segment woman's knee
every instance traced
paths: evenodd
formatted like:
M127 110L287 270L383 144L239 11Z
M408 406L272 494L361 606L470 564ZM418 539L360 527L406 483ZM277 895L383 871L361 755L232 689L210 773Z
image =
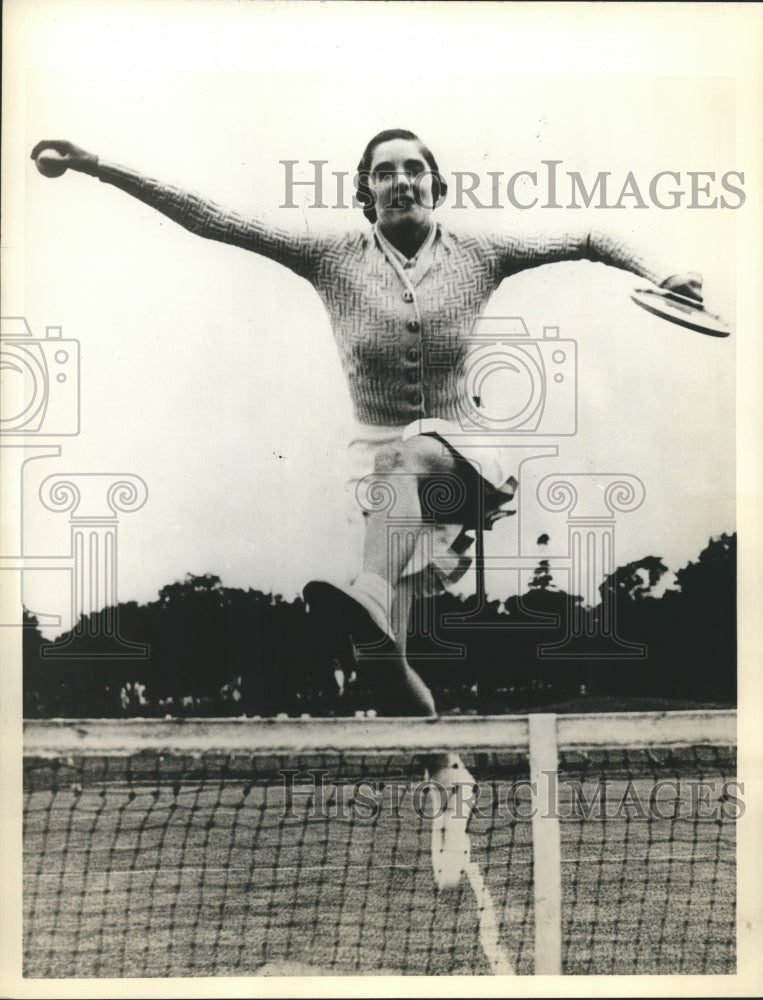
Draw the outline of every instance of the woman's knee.
M405 445L401 442L382 446L377 452L374 459L374 471L378 473L385 473L407 471L407 458Z
M423 475L441 474L453 471L454 463L452 455L434 438L423 435L418 435L407 440L383 446L376 454L374 465L375 473L405 472Z
M450 473L455 469L455 461L449 450L436 438L426 435L418 435L405 441L406 459L412 470L427 475Z

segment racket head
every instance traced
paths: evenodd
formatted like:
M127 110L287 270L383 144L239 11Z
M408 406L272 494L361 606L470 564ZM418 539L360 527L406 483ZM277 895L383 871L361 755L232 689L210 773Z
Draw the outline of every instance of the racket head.
M669 322L706 335L716 337L727 337L731 334L728 324L720 317L707 311L702 303L690 298L664 289L652 288L638 288L631 293L631 300L643 309Z

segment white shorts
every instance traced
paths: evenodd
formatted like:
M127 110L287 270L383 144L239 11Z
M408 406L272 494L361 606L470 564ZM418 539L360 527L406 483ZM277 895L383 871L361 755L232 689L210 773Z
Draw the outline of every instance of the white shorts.
M381 448L404 441L421 434L436 434L471 465L484 480L497 490L505 487L514 470L511 465L514 456L504 447L497 445L494 436L465 435L458 423L434 418L418 419L405 427L370 425L354 422L347 450L348 469L345 490L345 507L350 536L346 549L347 556L346 575L350 580L360 571L362 564L364 508L358 497L363 495L362 481L373 472L376 455ZM416 589L419 594L436 593L461 579L473 561L465 551L471 534L458 524L426 524L422 529L413 555L404 572L403 577L416 577Z

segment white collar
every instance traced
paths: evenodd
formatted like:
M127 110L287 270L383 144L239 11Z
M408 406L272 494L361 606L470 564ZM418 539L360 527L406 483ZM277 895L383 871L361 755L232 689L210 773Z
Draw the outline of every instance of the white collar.
M412 292L415 286L419 284L429 272L434 262L435 256L435 242L439 232L439 224L433 223L426 238L414 257L409 260L394 247L383 235L378 226L374 227L377 244L405 287Z
M393 245L384 235L377 223L373 227L378 240L382 248L388 256L390 255L396 259L401 266L407 270L413 270L419 262L430 250L434 242L437 231L437 225L432 221L428 234L416 253L412 258L408 258Z

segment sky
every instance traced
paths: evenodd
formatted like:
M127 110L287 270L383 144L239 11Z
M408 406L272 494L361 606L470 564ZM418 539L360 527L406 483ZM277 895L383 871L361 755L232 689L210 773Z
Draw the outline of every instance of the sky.
M41 17L25 29L35 41L18 70L25 100L13 137L19 252L12 255L2 315L25 316L37 339L52 325L79 341L81 432L58 440L62 455L27 463L23 487L24 553L61 556L68 551L68 518L40 506L39 485L51 473L129 473L143 478L149 491L144 507L119 519L118 600L153 601L162 586L189 574L215 573L227 585L295 595L306 580L332 570L342 551L342 459L351 407L326 314L313 288L278 265L240 250L199 239L115 189L84 175L45 180L27 157L41 138L67 138L99 155L288 228L353 230L367 225L358 209L310 208L301 188L295 209L284 208L284 160L297 160L297 176L309 177L309 160L327 160L326 172L353 171L367 139L385 127L403 126L423 136L451 184L451 198L437 213L443 224L460 230L547 231L587 225L612 231L662 262L666 273L701 272L707 306L735 323L739 224L752 199L738 209L689 209L690 171L743 171L734 75L710 74L690 36L683 63L668 63L644 33L639 58L607 54L607 14L602 7L598 45L578 31L579 59L558 28L539 29L523 12L476 4L468 23L473 37L468 58L456 44L458 21L441 23L419 5L369 14L362 31L338 4L311 10L303 5L217 5L153 5L106 5L99 18L75 3L55 25ZM616 563L657 554L674 571L696 557L711 536L735 530L735 391L737 336L714 340L661 321L632 305L629 293L644 280L596 263L550 265L507 279L488 304L486 317L522 317L535 340L551 325L578 345L578 433L554 440L559 454L525 463L520 477L519 516L500 525L489 539L490 552L564 559L567 553L567 518L541 510L535 497L539 480L550 474L626 474L642 480L646 497L638 510L616 516ZM577 171L588 181L607 170L617 191L630 171L645 194L658 171L678 171L685 203L672 211L656 207L611 209L533 208L454 208L454 172L543 171L543 160L561 160L560 172ZM49 636L68 624L69 573L42 569L24 576L24 601L35 611L62 618ZM514 572L489 573L488 591L503 598L522 584ZM712 26L701 18L697 37Z
M86 177L41 178L28 157L39 138L68 138L104 157L178 184L282 225L351 228L365 226L359 212L283 209L282 160L327 159L328 169L353 171L367 138L389 125L416 130L434 151L449 180L455 171L535 170L545 158L588 176L651 178L658 171L745 171L748 202L737 211L647 208L589 212L589 221L645 246L675 271L699 270L709 307L735 323L732 338L713 340L655 320L630 302L634 276L592 264L554 265L507 280L488 306L488 315L522 317L535 338L546 325L578 343L578 434L557 441L558 455L523 467L518 516L496 528L490 547L553 559L567 552L565 515L539 511L535 494L547 474L628 473L644 483L645 501L632 513L617 516L616 562L658 554L674 570L695 558L711 536L743 526L739 773L750 805L760 792L760 5L724 4L317 4L225 0L9 0L3 5L2 315L26 318L36 338L57 326L79 342L81 431L76 437L39 439L62 454L28 461L21 495L12 474L21 449L3 447L0 557L17 554L23 517L23 552L42 566L68 554L67 514L45 511L38 488L50 474L132 474L146 483L149 498L139 510L119 518L118 599L153 601L164 583L215 572L227 586L280 591L292 597L306 578L323 573L341 553L338 492L349 402L328 323L313 289L267 260L197 239L116 191ZM6 896L20 899L19 841L12 816L20 812L21 629L1 628L4 828L13 834L13 849L3 852ZM759 985L760 951L756 933L760 830L741 823L740 970L759 982L741 987L738 980L690 987L701 994L720 989L752 992ZM568 226L572 210L438 210L444 224L463 228L543 229ZM68 624L69 570L25 573L27 606L62 623L46 628L51 636ZM17 977L16 996L62 995L56 984L28 987ZM497 597L518 584L508 573L487 581ZM3 598L12 597L14 570L2 573ZM8 922L4 940L19 941L19 921ZM227 983L233 995L250 995L244 980ZM162 995L166 986L140 985L145 996Z

